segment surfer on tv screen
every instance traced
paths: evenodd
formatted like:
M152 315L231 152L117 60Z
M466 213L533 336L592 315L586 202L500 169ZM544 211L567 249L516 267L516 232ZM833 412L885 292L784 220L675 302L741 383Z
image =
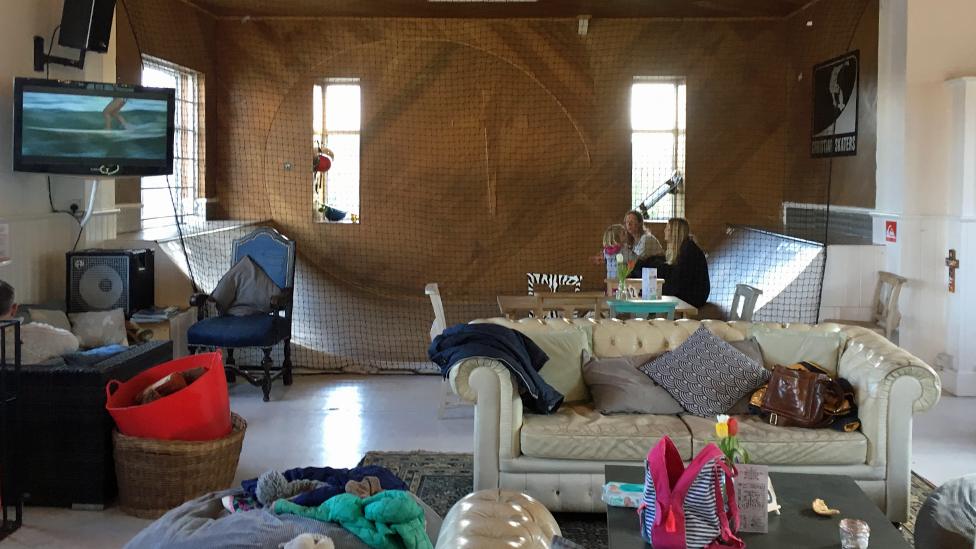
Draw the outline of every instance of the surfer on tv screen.
M125 118L122 116L121 111L127 101L125 97L114 97L102 111L105 122L105 130L109 130L113 129L113 119L117 120L123 129L128 129L129 125Z

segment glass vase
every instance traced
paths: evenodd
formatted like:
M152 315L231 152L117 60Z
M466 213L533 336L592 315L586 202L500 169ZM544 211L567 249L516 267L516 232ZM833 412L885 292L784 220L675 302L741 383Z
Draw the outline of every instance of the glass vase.
M616 291L616 295L615 296L617 300L627 300L629 296L626 286L626 281L618 284Z

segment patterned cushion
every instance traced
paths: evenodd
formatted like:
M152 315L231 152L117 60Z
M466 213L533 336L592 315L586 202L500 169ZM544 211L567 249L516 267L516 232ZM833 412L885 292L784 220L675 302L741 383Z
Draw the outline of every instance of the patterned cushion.
M656 382L667 390L690 413L704 417L723 413L744 396L767 382L770 376L770 372L702 326L676 349L641 367Z

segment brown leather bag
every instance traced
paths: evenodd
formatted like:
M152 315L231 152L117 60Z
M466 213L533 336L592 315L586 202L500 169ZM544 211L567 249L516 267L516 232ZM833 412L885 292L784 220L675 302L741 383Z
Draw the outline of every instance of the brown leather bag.
M844 394L841 385L825 374L801 369L792 369L782 366L776 366L766 389L762 402L761 409L767 416L768 422L773 425L818 428L829 426L844 407Z

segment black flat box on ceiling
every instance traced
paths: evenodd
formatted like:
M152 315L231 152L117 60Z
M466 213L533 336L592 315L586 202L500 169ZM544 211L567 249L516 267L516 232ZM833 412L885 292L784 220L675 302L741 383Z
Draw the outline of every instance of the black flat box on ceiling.
M61 28L58 41L60 45L72 48L103 53L108 51L116 0L65 0L62 11Z
M154 303L154 251L147 249L111 250L94 249L66 253L66 307L68 312L84 312L123 309L127 319L138 310L153 307Z

